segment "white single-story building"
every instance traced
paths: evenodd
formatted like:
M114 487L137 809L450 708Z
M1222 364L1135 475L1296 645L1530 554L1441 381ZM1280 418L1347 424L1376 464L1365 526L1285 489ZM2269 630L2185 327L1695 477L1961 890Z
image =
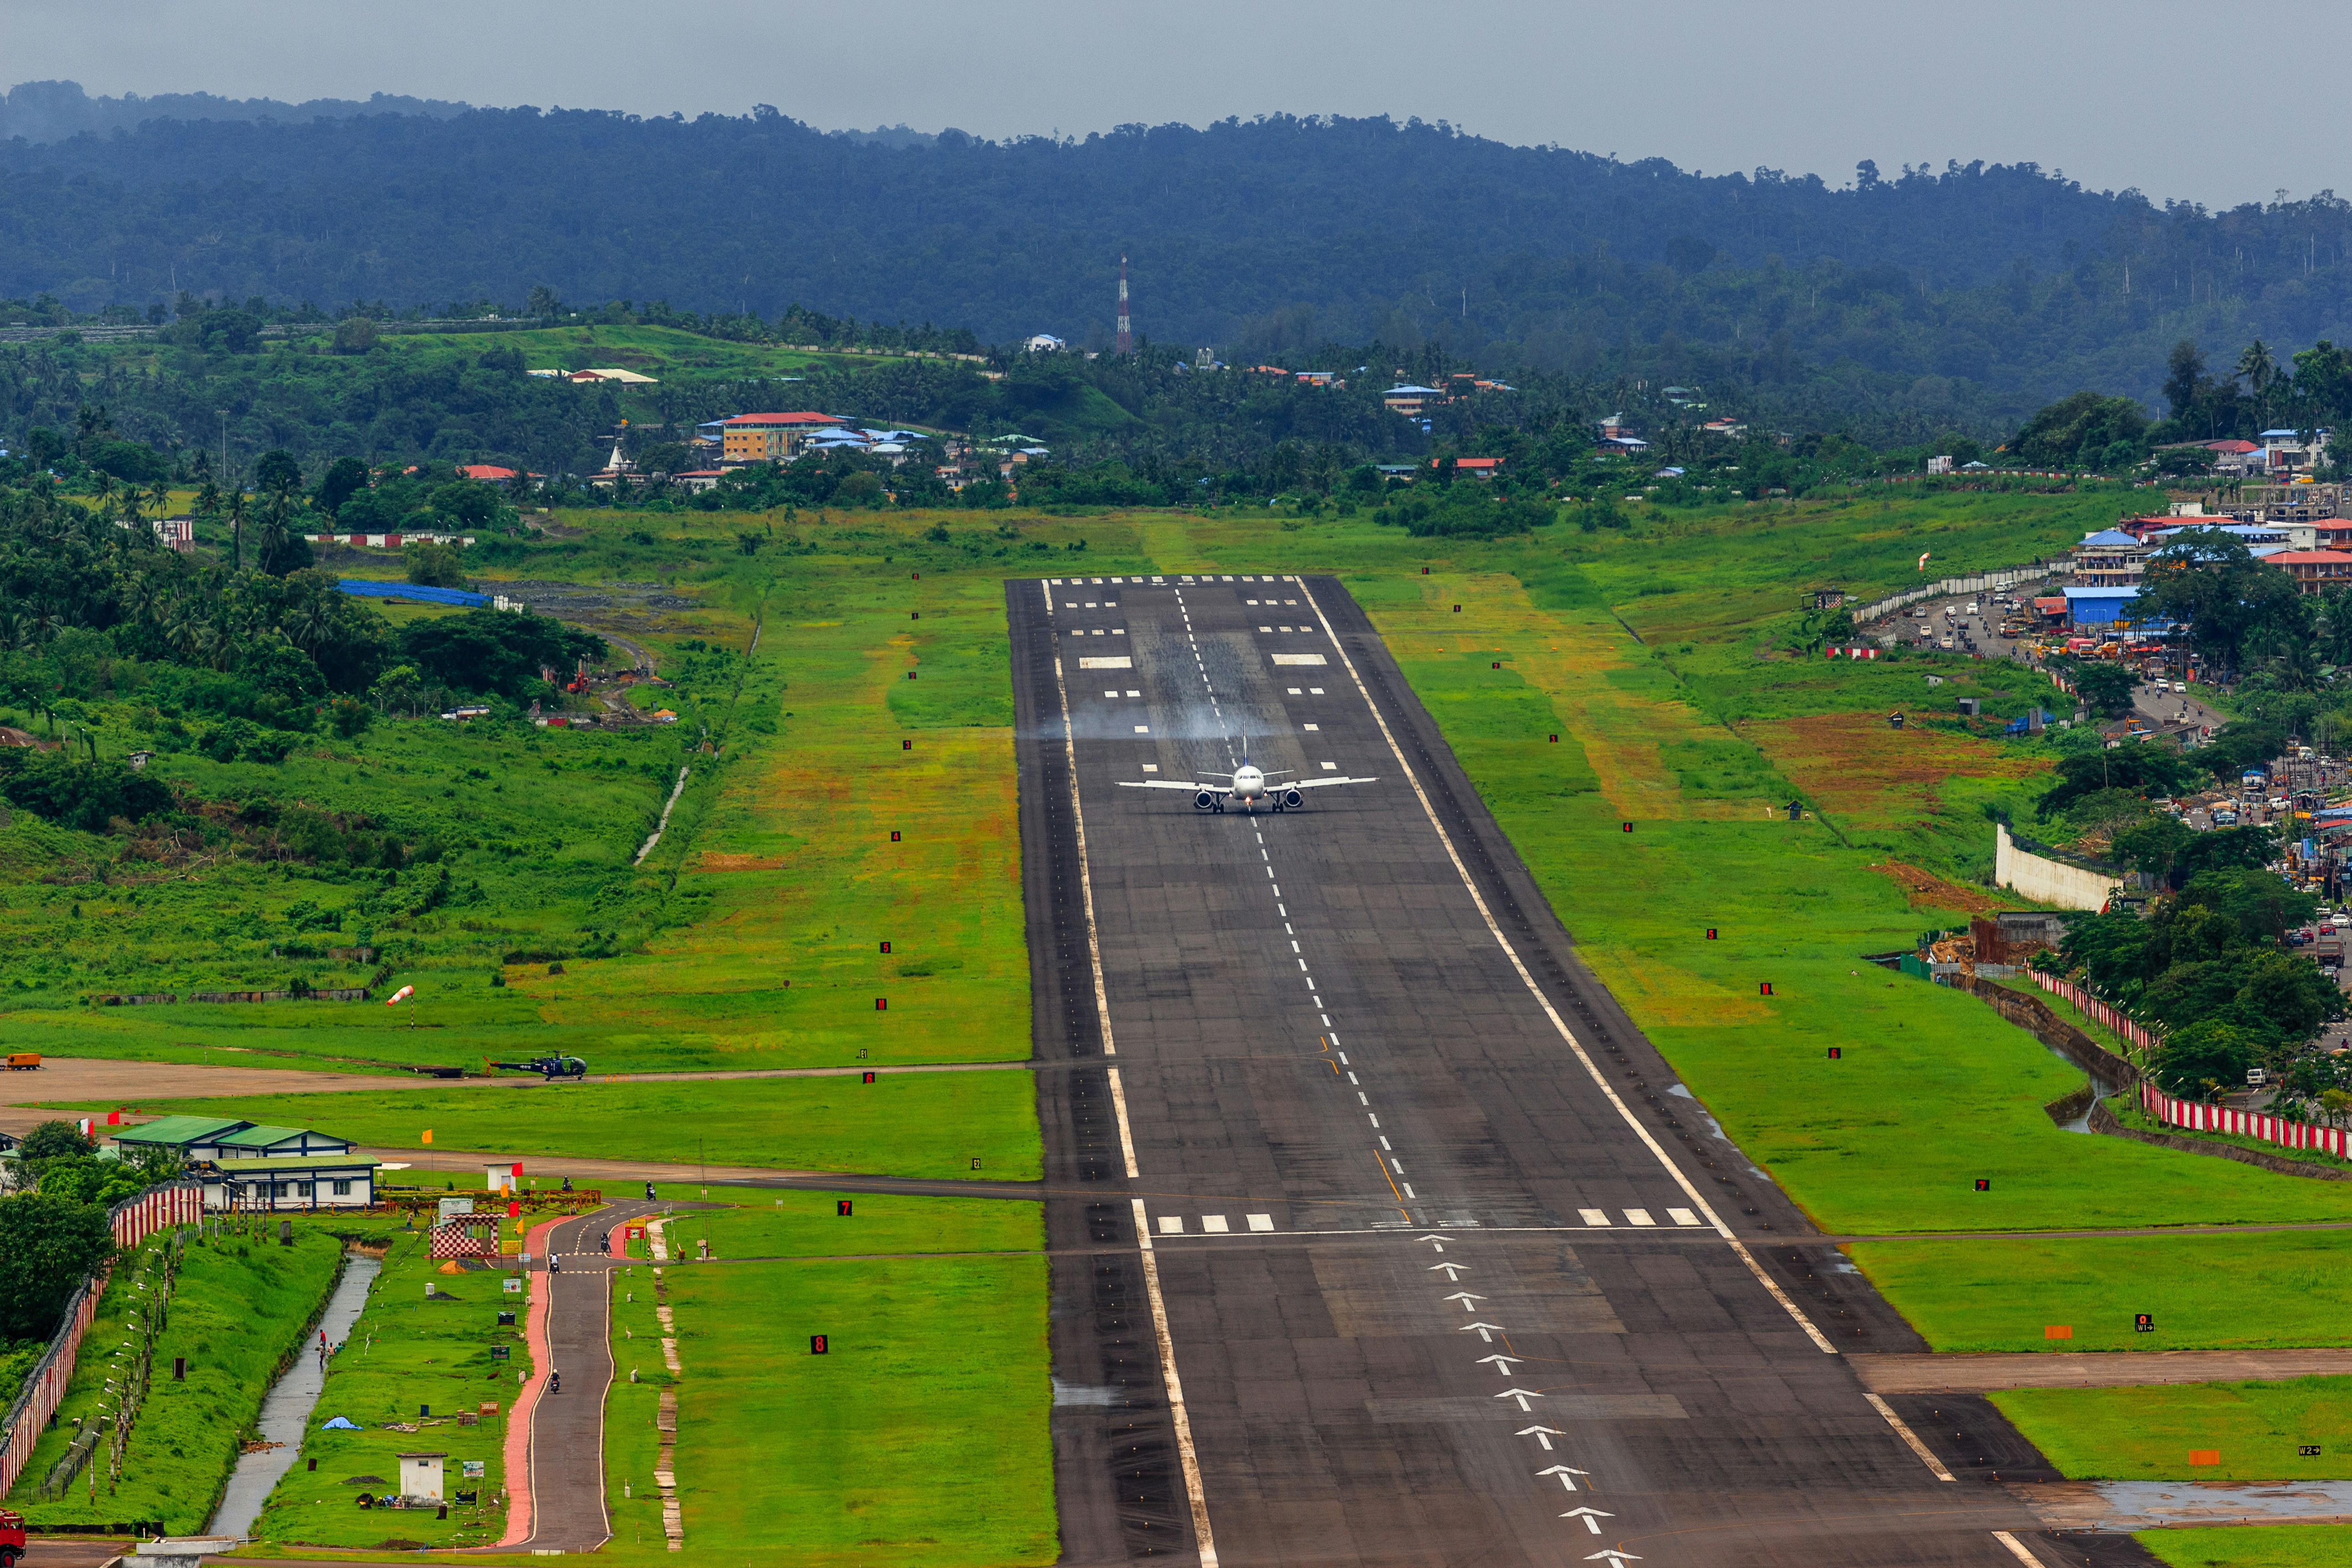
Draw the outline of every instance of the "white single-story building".
M354 1154L236 1159L212 1163L194 1174L204 1188L205 1208L215 1211L258 1212L301 1212L335 1208L361 1208L372 1205L378 1160Z

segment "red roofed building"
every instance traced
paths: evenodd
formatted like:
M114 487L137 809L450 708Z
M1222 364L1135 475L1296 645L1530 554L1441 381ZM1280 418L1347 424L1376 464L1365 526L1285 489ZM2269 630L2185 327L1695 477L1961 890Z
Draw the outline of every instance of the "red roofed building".
M842 423L836 416L811 411L737 415L721 422L721 461L730 465L789 458L795 450L797 440L809 433Z
M474 464L458 466L457 472L460 478L488 483L509 484L518 478L518 470L496 465Z
M1504 459L1491 457L1465 457L1454 459L1457 474L1491 480L1504 467ZM1433 469L1442 459L1432 459L1431 465Z
M2262 563L2285 570L2293 576L2300 592L2305 595L2316 595L2328 588L2352 584L2352 553L2330 550L2284 551L2259 557Z

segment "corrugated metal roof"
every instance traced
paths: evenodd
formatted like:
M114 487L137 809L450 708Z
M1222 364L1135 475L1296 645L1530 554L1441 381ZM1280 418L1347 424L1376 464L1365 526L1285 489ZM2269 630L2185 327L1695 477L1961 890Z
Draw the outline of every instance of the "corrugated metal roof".
M173 1115L134 1127L121 1129L117 1135L119 1141L126 1138L134 1142L192 1144L216 1141L222 1134L250 1126L249 1122L243 1120L189 1115Z

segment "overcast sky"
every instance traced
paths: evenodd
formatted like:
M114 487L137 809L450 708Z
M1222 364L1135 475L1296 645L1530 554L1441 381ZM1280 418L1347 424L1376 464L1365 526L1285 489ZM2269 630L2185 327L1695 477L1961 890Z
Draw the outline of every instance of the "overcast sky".
M97 13L83 0L7 0L0 8L0 85L50 77L78 80L92 94L205 90L236 97L362 97L378 90L483 103L740 113L762 101L819 127L951 126L992 137L1276 112L1416 116L1514 143L1549 143L1720 172L1767 165L1843 184L1865 156L1892 176L1905 162L2033 161L2092 185L2222 205L2352 186L2346 141L2295 108L2306 89L2282 77L2271 105L2242 79L2246 64L2340 61L2352 39L2352 7L2285 0L2241 16L2162 0L1951 0L1948 3L1591 4L1582 0L1178 1L1151 5L1068 0L858 4L728 0L647 6L639 0L118 0Z

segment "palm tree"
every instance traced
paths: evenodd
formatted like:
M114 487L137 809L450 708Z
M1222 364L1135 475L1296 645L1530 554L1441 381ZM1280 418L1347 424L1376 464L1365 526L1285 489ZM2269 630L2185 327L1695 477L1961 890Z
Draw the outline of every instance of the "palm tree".
M288 544L290 535L288 521L293 508L289 492L281 488L273 491L263 507L258 540L259 552L257 563L263 571L268 571L272 563Z
M2279 378L2278 367L2266 345L2257 338L2242 353L2234 373L2247 383L2248 391L2255 403L2258 421L2267 427L2272 393Z
M242 533L247 513L246 494L241 489L232 493L229 501L228 513L232 527L232 572L242 572Z

